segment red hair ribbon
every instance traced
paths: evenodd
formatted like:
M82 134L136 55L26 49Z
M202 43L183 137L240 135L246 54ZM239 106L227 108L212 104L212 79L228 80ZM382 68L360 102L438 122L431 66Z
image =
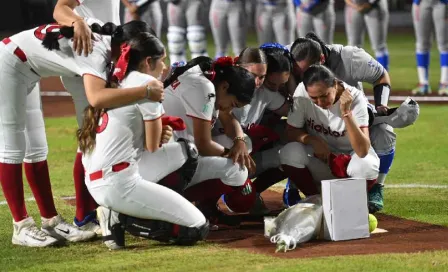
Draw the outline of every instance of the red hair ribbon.
M212 81L214 80L216 75L215 66L218 65L221 67L232 66L234 66L234 60L232 57L228 56L223 56L225 57L220 57L218 58L213 62L211 70L206 72L206 74L209 80Z
M122 81L124 78L128 67L130 56L131 46L126 43L123 43L120 48L121 49L121 53L119 58L115 66L115 70L114 71L113 76L119 80L117 81Z

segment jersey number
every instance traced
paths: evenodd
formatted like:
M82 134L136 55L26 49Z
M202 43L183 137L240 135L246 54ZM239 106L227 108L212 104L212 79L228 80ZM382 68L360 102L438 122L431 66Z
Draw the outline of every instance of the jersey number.
M109 119L107 112L104 112L101 116L99 122L102 122L97 126L96 130L97 134L98 134L102 132L106 129Z
M48 33L57 32L60 30L61 26L55 23L51 24L43 25L37 28L34 32L35 37L40 40L43 40ZM63 35L59 35L58 38L59 39L63 38Z

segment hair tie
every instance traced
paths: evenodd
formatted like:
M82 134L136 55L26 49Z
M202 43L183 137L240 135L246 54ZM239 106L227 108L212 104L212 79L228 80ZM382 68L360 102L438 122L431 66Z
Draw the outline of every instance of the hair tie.
M289 50L284 46L278 43L266 43L262 45L261 44L260 49L280 49L284 51L284 53L289 53Z
M113 76L117 78L119 80L117 81L122 81L125 77L129 62L130 56L131 46L126 43L124 43L120 46L121 52L120 56L115 66L114 72Z
M229 66L234 66L234 59L232 57L228 56L223 56L225 57L220 57L215 60L213 64L213 65L217 64L222 67Z
M171 66L172 69L179 67L185 66L186 64L186 62L184 61L177 61L179 62L174 62Z

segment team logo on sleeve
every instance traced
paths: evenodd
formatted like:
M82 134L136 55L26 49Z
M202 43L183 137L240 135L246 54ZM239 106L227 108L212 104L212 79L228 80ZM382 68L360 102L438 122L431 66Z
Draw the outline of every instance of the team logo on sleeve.
M180 81L179 80L175 80L171 85L172 89L174 90L180 85Z
M306 123L309 128L309 129L313 130L318 133L321 133L325 135L329 135L336 138L343 137L345 136L346 132L345 130L341 132L336 131L332 131L330 127L328 125L326 129L323 124L315 124L313 119L309 118Z
M367 62L368 66L375 70L377 70L377 71L382 69L382 67L380 63L375 60L376 59L371 58L368 62L368 64Z

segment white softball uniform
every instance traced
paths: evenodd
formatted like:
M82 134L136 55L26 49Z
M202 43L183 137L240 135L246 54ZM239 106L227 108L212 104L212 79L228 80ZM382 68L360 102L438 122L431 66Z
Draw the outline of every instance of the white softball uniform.
M285 98L278 92L271 91L263 85L255 91L251 103L241 108L235 108L231 111L241 125L245 132L255 125L259 125L266 109L273 111L280 109L286 102ZM280 146L276 146L270 149L252 154L257 166L255 176L260 173L268 169L278 167L280 166L279 153ZM220 121L218 119L213 129L213 140L228 148L232 147L233 141L224 135L224 129Z
M120 8L120 0L79 0L79 5L74 9L75 13L85 18L93 18L98 19L97 23L101 25L107 22L111 22L116 25L120 25L120 16L119 12ZM82 78L67 77L63 76L61 80L65 88L71 95L74 103L78 126L81 127L83 119L83 113L85 108L89 105L87 97L84 90L84 84Z
M37 91L37 95L27 96L42 77L63 75L75 77L89 74L106 79L106 64L110 58L110 38L104 38L98 35L94 51L88 58L74 54L71 41L62 37L59 41L61 51L49 51L41 45L43 35L59 27L58 25L45 25L30 30L24 31L0 42L1 65L0 70L0 76L3 80L0 88L1 104L0 125L0 161L17 164L23 162L27 145L37 143L37 145L28 147L34 153L38 149L42 150L31 157L30 161L45 160L47 151L46 142L42 141L37 142L33 139L44 137L45 132L42 118L35 120L36 109L40 107L40 97ZM30 124L30 129L25 131L26 124Z
M144 146L145 128L144 122L156 120L162 116L164 112L161 103L142 100L135 103L122 107L111 109L104 113L100 119L96 137L96 145L92 153L84 154L82 159L86 172L86 185L95 201L99 204L115 211L140 218L161 220L189 227L196 227L205 223L205 218L197 208L180 195L170 189L147 180L139 173L139 169L144 168L147 173L152 170L160 172L156 165L139 163L136 161L143 157L157 157L163 163L166 174L170 173L178 169L186 160L186 156L182 150L182 146L178 143L169 144L152 153L143 150ZM122 88L141 86L154 79L150 76L137 72L131 72L122 83ZM167 159L167 154L176 155L174 151L178 151L176 156ZM176 160L180 163L172 163Z
M232 112L235 117L240 123L244 130L248 129L252 126L260 124L264 113L266 109L273 111L280 109L286 101L284 97L278 92L271 91L264 85L257 89L254 93L251 103L241 108L236 108L232 109ZM213 135L223 134L224 132L223 126L218 119L213 129Z
M166 113L171 116L177 116L183 119L188 129L179 132L175 130L174 135L174 139L185 138L194 141L193 118L196 118L211 122L211 129L218 118L219 111L215 109L216 95L213 83L204 76L202 71L199 66L194 66L178 77L178 79L165 89L165 97L163 104ZM246 168L241 168L239 165L235 164L229 159L221 157L200 157L198 167L189 185L190 186L194 185L206 180L219 178L224 183L230 186L241 186L246 182L248 173Z
M308 95L305 90L303 83L300 83L294 101L293 111L289 114L287 122L289 126L304 129L311 135L322 138L328 145L332 153L339 154L350 154L352 158L348 166L347 174L352 177L356 177L368 179L374 179L378 176L379 166L379 158L371 147L367 156L363 158L358 157L354 152L350 142L340 110L340 101L337 101L333 106L328 109L323 109L310 100ZM313 151L311 146L306 146L297 142L293 142L287 144L280 152L280 157L281 163L300 168L308 167L316 180L334 178L328 166L313 156ZM350 90L353 100L351 107L353 116L355 120L360 128L368 127L368 120L367 103L362 92L354 87L348 85L344 83L344 87Z
M168 115L173 116L177 116L183 119L187 126L187 130L174 133L176 139L181 138L185 138L194 141L193 124L193 117L211 122L212 127L214 126L220 111L215 109L216 95L214 86L212 82L204 76L202 71L198 65L197 65L184 72L176 81L165 89L165 98L163 102L163 105Z

